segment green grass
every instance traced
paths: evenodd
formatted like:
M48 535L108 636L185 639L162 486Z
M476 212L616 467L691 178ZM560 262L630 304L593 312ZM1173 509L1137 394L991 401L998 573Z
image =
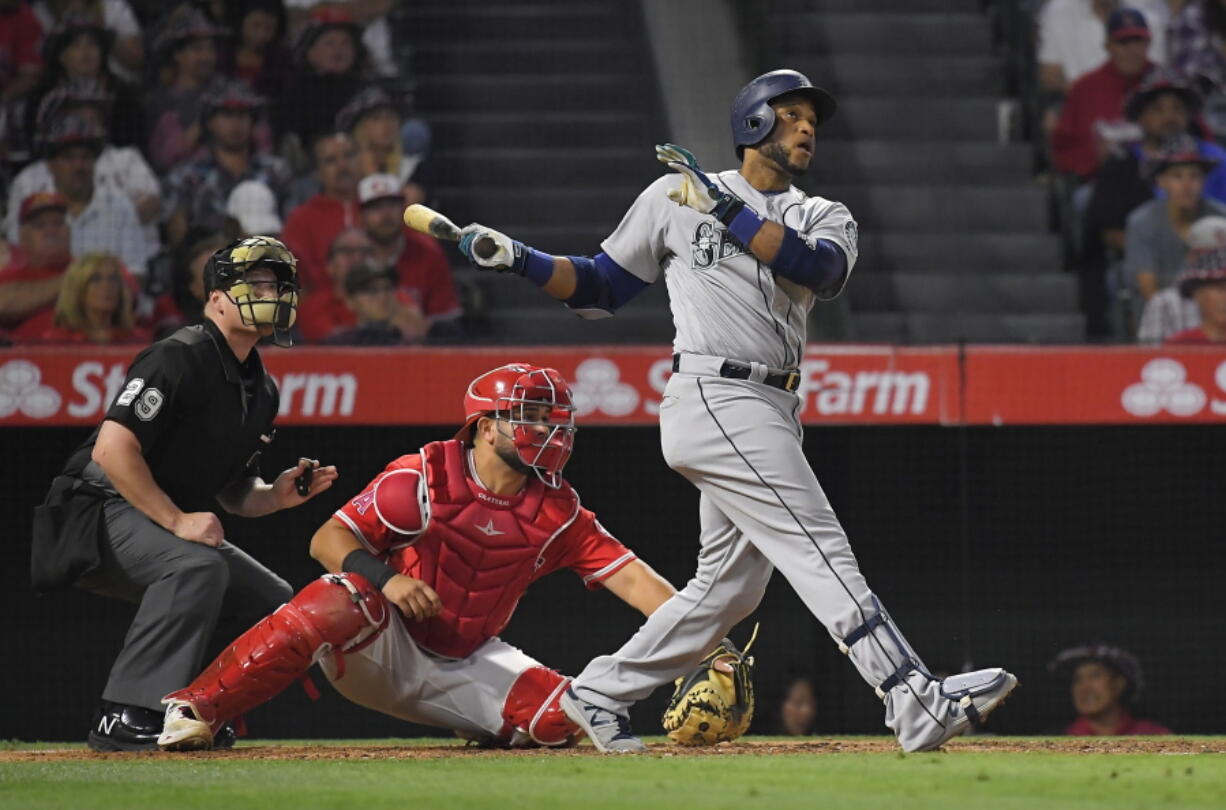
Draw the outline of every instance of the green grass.
M668 808L674 810L721 808L889 808L1221 808L1226 807L1226 755L1084 754L1044 753L816 754L608 757L559 755L543 752L530 756L470 755L432 759L264 761L237 758L119 759L42 762L0 762L0 808L172 808L176 810L203 808L298 810L313 808L428 810L462 808L599 810L603 808ZM8 749L69 746L13 744Z

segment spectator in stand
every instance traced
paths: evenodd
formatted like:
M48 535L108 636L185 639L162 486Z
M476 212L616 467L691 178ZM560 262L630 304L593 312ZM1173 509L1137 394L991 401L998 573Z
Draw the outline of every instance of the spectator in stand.
M101 253L91 253L78 258L67 268L55 307L54 326L41 335L41 341L52 343L137 344L149 343L151 335L147 330L137 327L134 318L134 296L130 280L115 257Z
M226 33L223 29L216 27L198 10L180 6L158 39L156 53L159 62L170 69L170 82L153 90L148 97L147 115L152 127L147 151L156 169L164 174L191 157L203 139L202 108L204 99L218 80L218 54L217 39Z
M142 225L146 243L155 246L159 244L160 238L157 227L158 217L161 208L160 183L138 150L133 147L117 147L105 142L95 164L95 188L112 190L127 197L132 204ZM111 96L107 87L96 79L72 79L63 83L44 98L38 118L39 124L38 132L47 132L64 116L78 116L97 126L109 137L106 124ZM18 226L16 214L20 201L36 191L54 189L54 182L46 160L38 160L24 168L16 177L9 189L8 219L6 230L9 240L15 240Z
M789 679L785 687L783 700L779 708L779 733L788 736L809 736L813 733L817 717L816 687L809 676L798 676Z
M362 30L361 43L366 52L372 73L377 76L388 78L397 76L400 72L393 55L392 30L388 18L395 0L286 0L285 6L291 11L291 19L298 25L308 19L311 11L320 6L343 9Z
M1142 690L1143 678L1139 663L1134 655L1124 649L1103 644L1092 644L1062 650L1048 665L1049 672L1071 672L1071 698L1078 717L1064 732L1073 736L1163 735L1172 733L1168 728L1152 721L1136 718L1133 714L1135 704Z
M42 25L44 31L52 31L71 18L85 16L92 19L114 37L114 45L103 62L109 62L111 71L128 82L139 82L143 62L143 49L140 25L126 0L36 0L32 5L32 9Z
M359 184L358 191L364 228L374 244L376 265L394 269L400 280L400 287L409 292L429 321L432 335L455 331L459 328L458 320L462 313L446 254L434 238L409 229L403 223L404 199L398 180L391 175L377 174L365 177Z
M405 306L397 289L397 277L392 270L364 264L355 267L347 274L345 280L346 302L355 319L355 324L330 336L323 342L336 345L396 345L423 339L427 330L427 323L420 310L410 300Z
M1196 221L1208 215L1226 215L1226 205L1203 197L1204 177L1218 162L1202 156L1194 139L1185 134L1168 140L1148 163L1150 171L1165 196L1145 203L1128 216L1125 233L1124 276L1143 301L1147 301L1160 289L1172 284L1176 275L1183 269L1188 248L1186 242L1189 230Z
M1123 7L1135 9L1145 16L1151 35L1147 55L1155 64L1166 64L1166 30L1171 14L1168 0L1132 0L1126 3L1115 0L1046 0L1037 16L1037 57L1040 88L1047 93L1062 94L1079 78L1102 64L1107 55L1104 45L1107 21L1111 13Z
M357 186L359 178L356 147L352 139L344 133L334 133L317 138L312 148L319 191L291 211L285 223L283 240L298 259L299 278L305 293L332 287L325 266L329 259L329 251L338 233L357 224L360 212L357 197Z
M292 134L300 145L310 145L318 135L332 131L337 113L364 85L365 52L360 40L361 30L345 11L328 7L321 7L314 10L300 35L295 50L295 69L289 78L274 119L279 137Z
M43 63L40 53L44 32L43 28L30 8L24 0L0 0L0 98L7 100L23 97L37 85L43 68Z
M183 326L200 323L203 317L204 305L207 299L204 289L204 268L211 255L230 242L222 234L199 228L191 229L174 252L174 272L171 284L171 291L160 297L156 303L153 321L156 339L161 339Z
M1104 161L1090 197L1084 219L1081 262L1082 304L1087 316L1087 330L1090 337L1104 337L1111 331L1108 309L1108 279L1116 276L1107 269L1117 265L1124 252L1125 226L1128 215L1158 193L1152 178L1143 170L1146 163L1157 155L1165 140L1187 132L1199 105L1199 95L1185 81L1164 68L1154 67L1148 73L1125 104L1125 115L1140 126L1142 139L1114 152ZM1205 196L1226 204L1226 151L1211 141L1197 139L1197 146L1203 156L1220 162L1206 178Z
M427 196L420 184L411 180L423 160L430 141L430 130L421 119L404 120L397 100L381 86L371 85L359 92L337 115L336 130L351 133L358 150L358 162L361 175L388 174L397 177L403 188L406 205L423 202Z
M350 271L357 266L373 263L374 257L374 246L366 232L359 227L347 227L337 234L328 249L325 267L327 284L317 284L311 292L305 294L299 306L297 324L304 338L312 342L321 342L343 329L356 323L356 317L348 305L345 281ZM412 299L406 297L411 304Z
M228 57L227 71L231 78L244 83L256 93L269 98L279 98L292 68L292 56L284 43L287 29L287 15L281 0L248 0L229 9L230 25L236 36L233 48Z
M41 143L56 191L67 200L72 253L79 256L94 252L110 253L119 257L129 272L143 279L147 262L160 247L148 244L137 213L128 196L111 188L98 187L95 182L95 165L105 143L105 132L87 119L75 116L66 116L55 122Z
M282 230L282 221L277 211L277 201L271 189L265 184L257 180L245 180L236 185L229 196L226 206L226 236L233 241L247 236L258 235L279 237Z
M69 249L69 231L66 218L68 204L62 195L52 192L37 192L22 201L19 212L20 234L18 245L10 251L9 262L0 272L0 326L17 339L35 339L53 324L54 306L62 284L64 272L71 260Z
M94 82L100 87L99 92L109 96L104 123L114 144L127 147L143 145L146 136L142 105L138 90L112 73L106 64L115 36L88 13L74 12L63 16L48 35L43 47L45 71L38 85L32 92L27 106L25 124L27 132L35 134L44 126L48 97L61 95L66 84Z
M216 230L224 229L226 216L226 204L233 189L243 180L258 180L270 188L279 202L284 196L290 177L286 163L278 157L258 152L252 133L264 102L241 83L232 82L219 86L203 100L201 113L206 151L203 156L179 168L168 177L165 184L166 209L171 212L167 227L168 240L175 245L191 225Z
M1120 9L1110 15L1107 26L1107 61L1072 84L1051 139L1052 160L1056 169L1075 174L1083 180L1090 180L1096 175L1100 162L1115 144L1135 136L1136 126L1123 120L1124 100L1153 65L1145 55L1151 36L1144 16L1132 9Z
M1226 137L1226 3L1221 0L1186 0L1170 24L1169 64L1174 70L1198 83L1202 92L1207 96L1204 115L1215 136L1219 138Z
M1213 233L1214 246L1191 252L1184 272L1177 279L1176 288L1183 300L1192 302L1196 317L1190 326L1167 337L1166 344L1195 345L1226 344L1226 219L1210 217L1197 223L1198 229L1204 223Z
M1186 242L1188 249L1182 272L1173 285L1162 288L1151 297L1144 307L1137 332L1137 341L1144 344L1160 344L1178 333L1197 328L1201 322L1201 314L1195 301L1181 294L1180 281L1197 273L1208 260L1211 264L1226 246L1226 218L1218 216L1206 216L1196 221L1188 231Z

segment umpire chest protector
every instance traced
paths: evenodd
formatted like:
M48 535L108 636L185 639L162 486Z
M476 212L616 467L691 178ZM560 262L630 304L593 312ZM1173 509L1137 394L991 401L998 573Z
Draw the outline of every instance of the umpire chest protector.
M535 579L555 569L559 561L549 557L549 545L576 520L580 500L568 484L552 490L531 476L522 492L508 497L489 494L467 475L466 447L456 440L427 444L421 451L430 511L421 536L411 545L394 552L393 567L430 585L439 595L444 607L438 615L425 621L405 623L411 636L428 651L447 657L464 658L505 627L526 587Z

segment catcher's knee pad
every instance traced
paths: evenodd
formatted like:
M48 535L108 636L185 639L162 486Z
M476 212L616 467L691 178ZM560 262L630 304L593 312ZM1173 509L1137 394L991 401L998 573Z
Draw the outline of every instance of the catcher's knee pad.
M883 636L874 636L874 642L879 648L888 664L889 674L876 685L875 692L879 698L884 699L887 693L903 682L912 672L916 672L930 680L937 680L928 671L913 649L901 634L875 594L872 598L875 611L865 622L838 641L839 651L851 657L852 647L873 635L878 628L883 629Z
M533 666L521 673L509 690L503 708L503 717L508 727L507 731L514 746L520 740L546 746L563 746L572 743L579 732L578 726L569 720L561 708L559 702L560 696L572 679L543 666Z
M162 703L189 707L198 720L209 724L215 732L223 723L273 698L326 654L334 654L339 678L343 673L343 654L371 644L387 625L391 615L388 603L371 583L356 573L325 574L229 645L189 686L165 697Z

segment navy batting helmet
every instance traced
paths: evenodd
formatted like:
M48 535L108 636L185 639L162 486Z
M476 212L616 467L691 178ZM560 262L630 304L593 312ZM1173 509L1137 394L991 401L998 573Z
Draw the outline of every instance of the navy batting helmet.
M732 136L737 156L741 158L744 147L756 145L765 139L773 129L776 117L770 103L785 94L798 93L809 99L814 106L819 127L833 116L836 106L835 98L824 89L814 86L806 76L794 70L776 70L764 74L752 80L738 94L732 106L731 119Z

